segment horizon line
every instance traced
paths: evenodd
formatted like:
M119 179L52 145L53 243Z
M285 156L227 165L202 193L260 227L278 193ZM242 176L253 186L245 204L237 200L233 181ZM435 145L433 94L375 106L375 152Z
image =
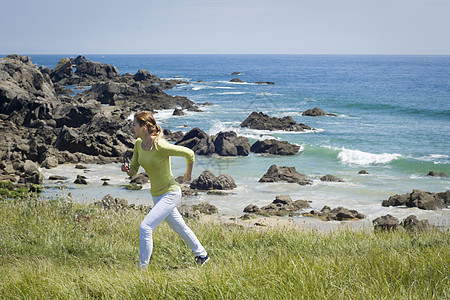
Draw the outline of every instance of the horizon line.
M72 53L11 53L7 54L3 53L0 53L0 56L6 56L15 54L23 56L30 55L83 55L81 56L90 55L231 55L294 55L305 55L338 56L397 56L450 56L450 53L446 54L428 54L394 53L84 53L80 54Z

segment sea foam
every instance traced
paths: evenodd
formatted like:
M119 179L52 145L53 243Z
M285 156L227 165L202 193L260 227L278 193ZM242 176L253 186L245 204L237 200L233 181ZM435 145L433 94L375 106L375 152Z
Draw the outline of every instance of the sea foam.
M251 92L222 92L218 93L214 93L213 95L237 95L248 94Z
M392 154L388 153L376 154L357 150L353 150L342 148L337 157L343 162L346 163L361 165L380 164L385 164L390 162L401 157L401 155L394 153Z
M240 122L227 122L215 121L209 131L209 135L215 135L220 132L233 131L239 136L247 137L247 138L260 140L271 139L278 139L271 135L270 136L270 131L265 131L255 130L239 126Z
M315 133L325 131L322 129L317 129L301 131L290 131L276 130L272 131L268 130L261 130L253 129L246 127L239 127L240 122L224 122L216 120L212 125L209 131L209 134L212 135L218 134L219 132L232 131L236 132L238 136L248 137L247 138L260 140L271 139L275 139L280 140L280 138L272 135L281 134L296 134Z
M449 155L437 154L431 154L429 155L428 155L418 158L420 160L432 162L435 164L449 164L450 162L450 157Z

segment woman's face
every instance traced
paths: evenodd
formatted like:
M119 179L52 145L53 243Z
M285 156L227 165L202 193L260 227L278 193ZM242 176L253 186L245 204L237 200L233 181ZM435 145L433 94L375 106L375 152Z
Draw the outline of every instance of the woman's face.
M131 128L135 138L141 138L143 136L145 128L141 127L138 122L137 122L135 118L133 122L132 128Z

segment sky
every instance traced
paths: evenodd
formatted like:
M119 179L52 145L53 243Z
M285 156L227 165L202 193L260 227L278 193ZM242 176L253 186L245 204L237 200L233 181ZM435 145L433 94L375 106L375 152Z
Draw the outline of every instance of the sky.
M208 54L375 54L450 55L450 0L158 0L0 0L0 54Z

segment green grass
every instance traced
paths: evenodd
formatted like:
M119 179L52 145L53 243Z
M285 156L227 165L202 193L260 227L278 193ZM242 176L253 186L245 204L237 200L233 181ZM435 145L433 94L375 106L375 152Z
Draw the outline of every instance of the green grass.
M450 298L449 283L450 239L448 232L436 231L424 233L382 233L343 231L322 233L285 228L274 229L232 227L192 220L187 221L210 254L211 260L202 268L195 266L192 252L176 234L163 222L154 233L154 251L148 270L139 270L137 266L139 225L145 214L139 211L122 211L117 213L59 200L45 201L23 200L0 200L0 298L5 299L252 299L446 299Z

